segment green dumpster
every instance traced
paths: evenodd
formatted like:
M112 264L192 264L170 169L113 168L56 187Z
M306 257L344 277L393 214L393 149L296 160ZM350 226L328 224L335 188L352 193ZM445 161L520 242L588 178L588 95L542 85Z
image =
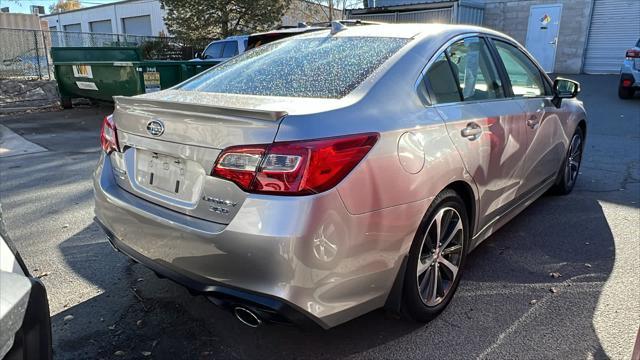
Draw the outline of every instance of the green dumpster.
M139 48L52 48L51 52L55 76L58 83L62 106L66 108L71 107L71 99L79 97L103 101L112 101L112 97L119 95L130 96L162 90L173 86L215 65L215 62L142 60Z

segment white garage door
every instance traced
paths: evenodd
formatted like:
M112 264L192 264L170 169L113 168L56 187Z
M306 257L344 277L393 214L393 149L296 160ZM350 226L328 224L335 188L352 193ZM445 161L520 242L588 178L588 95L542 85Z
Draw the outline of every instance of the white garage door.
M137 35L150 36L152 35L151 24L151 20L150 16L140 16L136 17L122 18L123 26L123 32L126 34Z
M64 25L64 31L69 32L81 32L81 24L77 23L78 24L70 24Z
M112 28L111 20L101 20L103 21L98 21L90 22L90 31L94 33L112 33L114 32Z
M640 0L595 0L587 45L584 67L584 73L617 73L623 61L626 50L634 46L640 37Z

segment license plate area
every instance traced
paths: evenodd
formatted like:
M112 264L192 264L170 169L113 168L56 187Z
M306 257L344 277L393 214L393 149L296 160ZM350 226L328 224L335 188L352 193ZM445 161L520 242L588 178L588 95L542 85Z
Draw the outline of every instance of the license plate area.
M136 149L135 164L136 167L135 178L137 185L162 196L191 203L195 199L194 191L199 190L201 181L199 171L194 170L194 163L187 160L156 152L138 149Z

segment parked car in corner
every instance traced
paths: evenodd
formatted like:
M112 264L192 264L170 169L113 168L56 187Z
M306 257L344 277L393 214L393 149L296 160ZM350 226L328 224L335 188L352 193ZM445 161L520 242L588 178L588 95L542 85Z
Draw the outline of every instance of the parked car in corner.
M221 40L217 40L212 42L205 48L201 54L197 54L196 58L191 61L206 61L221 62L244 52L247 48L248 35L240 35L238 36L231 36Z
M633 97L635 92L636 91L640 90L640 38L634 47L626 51L625 58L620 71L620 80L618 92L620 98L625 99L629 99Z
M455 294L470 251L548 190L564 195L571 192L578 176L587 129L586 115L582 102L576 99L580 84L564 79L551 80L528 52L514 40L500 32L473 26L432 24L394 24L348 27L335 22L331 28L273 42L238 56L171 89L133 97L116 97L115 112L104 119L101 138L103 151L94 174L96 219L115 248L158 273L210 298L231 311L243 323L256 327L266 322L289 322L330 328L380 307L408 314L417 321L428 321L442 312Z
M15 247L9 238L2 219L2 210L0 206L0 359L13 360L43 360L52 358L52 349L50 315L46 289L40 280L32 277Z
M301 23L296 27L287 27L269 31L248 35L232 36L222 40L217 40L210 43L201 54L197 54L195 61L206 60L204 61L222 62L246 51L265 44L293 36L320 30L324 30L330 27L331 23L326 22L309 24ZM359 20L341 20L336 22L346 26L356 26L376 24L378 23Z

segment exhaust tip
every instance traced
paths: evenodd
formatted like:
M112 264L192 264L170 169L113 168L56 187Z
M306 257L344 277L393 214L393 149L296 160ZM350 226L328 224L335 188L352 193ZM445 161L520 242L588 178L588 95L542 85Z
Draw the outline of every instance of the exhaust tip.
M233 310L235 317L241 322L249 327L256 328L262 325L262 321L258 315L253 311L247 308L240 306L236 306Z

